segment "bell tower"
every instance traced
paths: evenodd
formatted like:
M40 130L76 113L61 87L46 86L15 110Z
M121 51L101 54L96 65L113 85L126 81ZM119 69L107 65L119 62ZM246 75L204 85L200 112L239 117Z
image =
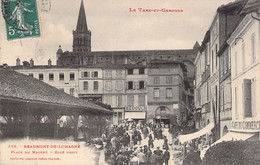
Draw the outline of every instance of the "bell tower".
M73 52L90 52L91 50L91 31L88 30L86 18L84 6L83 0L81 2L78 18L76 30L73 31Z

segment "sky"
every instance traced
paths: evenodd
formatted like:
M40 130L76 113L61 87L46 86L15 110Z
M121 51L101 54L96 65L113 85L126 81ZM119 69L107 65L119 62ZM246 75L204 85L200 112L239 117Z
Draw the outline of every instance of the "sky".
M153 50L176 49L191 49L197 40L200 44L205 34L209 27L216 13L217 7L235 0L83 0L85 9L88 27L92 34L92 51L105 51L128 50ZM49 0L51 5L50 11L46 12L41 11L41 0L38 0L38 11L40 23L40 28L41 36L36 38L26 38L7 41L6 36L5 24L4 19L0 19L0 64L6 63L10 66L15 65L16 58L20 58L21 61L28 61L33 57L35 65L46 65L49 58L56 64L56 52L60 44L63 51L72 51L72 32L76 27L81 0ZM139 12L138 8L149 9L180 9L184 12ZM129 9L136 9L136 12L130 12Z

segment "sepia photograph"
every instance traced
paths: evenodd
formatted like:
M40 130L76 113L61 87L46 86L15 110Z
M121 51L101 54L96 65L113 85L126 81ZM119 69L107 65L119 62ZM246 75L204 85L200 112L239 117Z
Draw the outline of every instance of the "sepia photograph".
M0 165L182 165L220 165L224 164L245 165L260 165L260 101L256 98L260 96L260 0L101 0L1 0L0 39Z

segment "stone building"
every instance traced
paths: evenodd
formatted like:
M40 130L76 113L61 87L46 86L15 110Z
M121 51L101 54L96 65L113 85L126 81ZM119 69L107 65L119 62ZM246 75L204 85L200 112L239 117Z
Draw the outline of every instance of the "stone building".
M64 70L68 70L68 74L72 72L71 68L75 69L75 96L84 99L92 101L99 101L103 103L111 105L114 111L114 123L116 124L123 119L155 119L155 109L150 110L148 106L148 101L153 94L148 95L148 88L147 88L151 78L148 72L151 65L154 65L153 61L168 61L174 65L163 64L162 67L158 68L157 74L162 74L162 78L166 70L170 70L169 74L178 74L176 80L173 76L172 84L173 86L179 84L180 89L174 89L177 87L173 87L172 92L179 92L178 97L185 93L185 98L181 99L173 97L175 93L171 93L173 98L169 99L176 112L180 107L184 117L187 113L189 105L193 100L193 91L194 87L193 83L195 76L195 71L193 62L199 47L196 43L192 49L168 50L154 50L122 51L91 51L91 33L88 27L83 2L82 0L80 7L77 25L75 31L73 31L73 52L63 51L60 45L56 53L57 60L57 64L48 69L46 67L42 67L48 75L52 71L51 68L60 68L60 71L57 70L57 75ZM65 92L69 93L68 90L73 83L66 84L58 80L56 85L48 81L46 82L58 88L64 88ZM25 72L23 67L14 67L20 72ZM39 66L33 66L26 73L26 74L32 71ZM183 82L187 88L181 90ZM39 73L44 71L37 70L38 74ZM183 68L185 68L185 72L183 72ZM173 108L171 107L171 114Z

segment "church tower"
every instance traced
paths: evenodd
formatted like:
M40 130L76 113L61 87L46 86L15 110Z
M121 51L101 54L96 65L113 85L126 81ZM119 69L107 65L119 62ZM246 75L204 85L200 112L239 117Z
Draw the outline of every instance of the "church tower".
M76 30L73 31L73 52L90 52L91 50L91 33L88 29L87 24L85 12L83 1L84 0L82 0L79 12L77 25Z

